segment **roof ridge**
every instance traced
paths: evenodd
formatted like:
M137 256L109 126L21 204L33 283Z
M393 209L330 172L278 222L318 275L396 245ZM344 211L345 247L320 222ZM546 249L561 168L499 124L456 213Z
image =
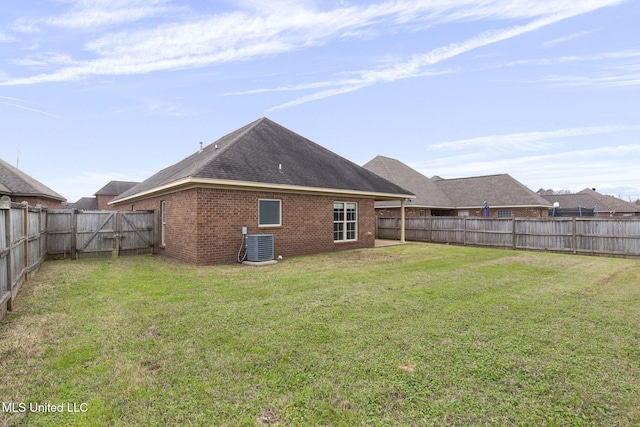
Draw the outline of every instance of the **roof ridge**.
M254 121L244 126L246 128L232 139L227 142L223 147L218 147L218 142L222 140L226 137L235 132L233 131L222 136L214 141L210 143L202 150L191 155L195 155L200 154L204 151L211 151L210 147L214 146L213 147L215 157L219 156L226 151L245 135L263 121L264 117ZM215 159L211 158L210 161Z
M440 177L441 182L442 181L449 181L467 179L488 178L488 177L509 176L511 176L507 173L499 173L501 174L497 174L481 175L464 177L452 178L444 178Z

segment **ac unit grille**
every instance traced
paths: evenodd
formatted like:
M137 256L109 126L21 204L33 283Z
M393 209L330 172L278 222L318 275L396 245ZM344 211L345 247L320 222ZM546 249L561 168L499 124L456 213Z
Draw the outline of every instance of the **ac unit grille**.
M273 234L256 234L252 235L247 235L247 261L258 262L269 261L274 259L274 253Z

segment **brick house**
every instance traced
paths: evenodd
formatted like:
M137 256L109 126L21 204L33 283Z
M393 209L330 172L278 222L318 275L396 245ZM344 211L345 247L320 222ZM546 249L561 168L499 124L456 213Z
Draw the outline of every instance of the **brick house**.
M550 203L507 174L503 174L453 179L445 179L438 177L429 178L396 159L378 156L366 163L363 167L414 193L416 197L405 206L405 215L409 217L432 216L456 216L485 217L485 203L490 217L547 217ZM380 201L375 203L376 215L383 217L400 217L400 204L396 201Z
M9 196L12 202L22 203L26 202L31 206L41 205L53 209L59 209L66 200L65 198L40 182L17 168L0 159L0 196Z
M114 180L108 183L94 194L97 200L97 210L108 210L112 208L107 204L116 197L121 194L139 184L139 182L119 181Z
M274 238L274 254L284 256L373 247L375 227L374 203L378 200L404 200L413 196L410 192L351 162L268 119L262 118L223 137L183 160L159 172L111 201L110 205L117 209L152 209L159 210L160 252L184 261L201 265L236 262L242 239L242 228L246 226L248 234L272 234Z

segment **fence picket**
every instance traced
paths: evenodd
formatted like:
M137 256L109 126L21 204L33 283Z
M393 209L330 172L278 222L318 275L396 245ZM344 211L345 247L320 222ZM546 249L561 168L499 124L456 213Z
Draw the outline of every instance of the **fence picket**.
M406 218L406 239L410 241L457 244L529 250L548 251L566 253L632 257L640 257L640 219L578 218L498 218L425 217L421 218ZM377 239L399 239L399 231L396 218L376 217Z
M7 310L12 310L12 302L21 286L39 267L47 256L51 259L69 257L76 258L78 252L76 248L79 233L83 235L80 252L84 250L102 257L105 251L99 246L94 250L87 250L92 240L99 236L104 236L103 240L128 239L127 245L119 248L118 254L136 254L153 252L156 233L155 228L157 214L153 211L106 211L79 212L72 210L51 210L14 203L4 197L0 202L0 319L5 317ZM122 227L106 230L102 229L114 216L118 218L122 217L126 221L116 221ZM77 214L85 215L80 233L78 229Z

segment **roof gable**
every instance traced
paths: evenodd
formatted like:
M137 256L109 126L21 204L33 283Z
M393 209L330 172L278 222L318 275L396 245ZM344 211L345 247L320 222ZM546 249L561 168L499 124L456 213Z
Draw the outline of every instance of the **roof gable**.
M459 208L482 207L486 201L490 206L514 207L518 206L549 207L550 203L509 175L504 174L452 179L446 179L436 176L430 179L403 163L397 160L381 156L378 156L363 166L416 194L416 198L411 205L438 208ZM392 206L390 202L376 203L377 207Z
M139 184L139 182L117 181L113 180L115 181L111 181L95 193L96 196L101 195L112 196L116 196L120 194Z
M435 182L438 186L454 203L458 207L481 207L486 202L491 206L550 206L550 203L512 177L508 174L493 175L452 179L440 179Z
M414 169L395 159L382 156L376 156L375 158L366 163L363 167L394 183L414 193L416 197L410 204L414 206L431 207L453 208L454 204L436 184L434 181L423 175ZM398 202L380 202L378 206L399 206Z
M27 174L4 161L0 158L0 192L13 196L29 196L34 197L38 196L56 200L65 201L66 199L62 196Z
M205 180L238 181L245 183L257 183L323 189L335 189L339 190L412 196L410 192L359 166L282 126L266 118L262 118L223 137L183 160L159 172L116 198L114 202L129 198L133 198L142 193L147 193L187 178L197 178Z

